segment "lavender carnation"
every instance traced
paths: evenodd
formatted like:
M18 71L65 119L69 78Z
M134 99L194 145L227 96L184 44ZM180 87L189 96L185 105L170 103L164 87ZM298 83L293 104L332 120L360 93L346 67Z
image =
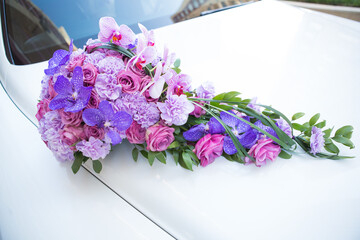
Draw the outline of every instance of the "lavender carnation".
M41 88L40 99L49 98L48 87L49 89L49 80L51 79L51 75L44 75L44 76L41 82Z
M314 126L315 127L312 127L311 135L310 140L310 145L311 149L310 153L314 154L319 153L324 146L325 143L324 134L320 129Z
M39 126L38 130L41 135L43 141L48 141L48 140L45 134L49 129L53 129L56 131L60 130L64 125L61 120L61 117L58 111L48 111L39 122Z
M106 143L102 141L91 136L89 139L89 141L83 140L77 144L76 145L76 149L82 152L84 156L89 157L93 160L96 160L101 158L103 159L109 154L110 150L110 143Z
M105 74L99 74L97 77L95 85L96 90L99 96L103 99L108 99L106 98L113 100L117 99L121 95L122 89L121 85L117 83L117 79L115 75Z
M57 131L53 128L52 128L48 130L44 134L47 140L47 144L48 148L52 151L57 160L62 162L67 161L73 161L74 159L73 151L71 150L67 144L66 144L61 140L59 132Z
M197 97L201 98L212 99L215 95L215 90L214 86L212 82L207 82L203 83L196 89Z
M63 128L64 125L61 121L61 117L57 111L51 111L47 112L39 122L39 126L38 130L41 135L42 140L47 143L48 148L52 151L55 156L57 160L61 161L74 160L73 151L69 147L69 146L62 142L60 137L59 130Z
M128 94L124 93L121 99L116 100L114 108L118 111L125 111L132 115L133 120L140 124L142 128L147 128L157 123L160 119L160 113L157 108L155 103L147 103L146 98L138 93L132 94Z
M180 126L186 123L189 113L190 113L195 110L194 109L194 105L189 101L185 95L179 95L181 96L173 95L169 95L167 101L166 99L164 103L158 102L157 105L158 107L161 112L161 118L166 121L164 122L170 126L172 125L172 124Z
M100 73L115 74L119 73L119 72L125 68L125 65L122 59L115 57L109 56L100 61L99 60L98 67Z
M95 66L97 66L99 62L105 58L106 56L106 54L98 51L94 51L94 52L90 54L86 54L85 53L86 57L84 61L84 64L90 63Z
M292 131L290 126L285 120L281 119L277 119L276 121L276 125L291 138L292 138Z

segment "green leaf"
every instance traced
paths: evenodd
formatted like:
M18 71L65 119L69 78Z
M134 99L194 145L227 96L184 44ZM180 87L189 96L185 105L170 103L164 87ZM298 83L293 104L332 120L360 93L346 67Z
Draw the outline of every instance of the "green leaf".
M185 152L182 152L182 158L181 158L183 161L186 169L188 169L192 171L192 165L193 163L189 154Z
M323 121L318 123L315 125L315 126L319 128L322 128L326 126L326 120Z
M155 153L151 151L149 151L148 154L148 161L151 167L153 165L155 158Z
M141 150L140 152L143 157L147 159L148 159L148 152L144 150Z
M72 167L71 167L74 174L76 174L79 170L83 161L85 158L81 152L79 151L78 151L74 153L75 160L73 162Z
M174 134L177 135L179 134L181 130L180 127L176 126L173 128L175 129Z
M351 140L342 136L336 136L332 138L333 140L346 146L350 147L350 149L353 149L355 147Z
M179 151L173 151L172 155L173 155L174 160L176 164L176 166L179 162L179 153L180 155Z
M93 160L92 162L93 168L96 173L100 173L102 169L102 165L100 161L98 160Z
M172 68L178 75L181 71L181 69L179 68Z
M223 100L226 94L227 93L222 93L217 95L212 99L215 100Z
M190 150L186 150L185 152L189 154L195 165L196 163L197 167L198 165L200 162L200 161L194 152Z
M180 146L180 143L176 141L173 141L168 147L168 149L176 148Z
M350 132L344 135L342 135L346 138L351 139L353 132Z
M339 149L336 145L331 142L331 143L325 145L324 147L328 152L336 154L339 154L340 150Z
M307 129L310 129L310 125L309 122L307 122L301 125Z
M350 134L353 132L353 127L349 125L345 126L344 126L340 128L335 132L335 136L342 136ZM351 138L351 135L350 136Z
M293 156L287 152L283 150L282 150L278 156L284 159L289 159Z
M230 92L225 93L223 100L230 100L236 97L242 93L236 91L232 91ZM240 100L241 102L241 99Z
M333 155L321 153L316 154L317 157L325 158L333 160L339 160L353 158L355 157L351 156L347 156Z
M134 161L137 162L138 158L139 150L135 147L132 151L132 156Z
M306 114L302 112L297 112L299 113L295 113L292 117L292 121L294 121L304 116Z
M159 152L155 154L156 157L161 163L166 164L166 157L163 152Z
M293 128L301 132L303 132L307 130L307 128L300 124L296 123L292 123Z
M333 129L334 128L330 128L328 129L323 131L324 135L325 133L324 138L329 138Z
M311 126L315 125L318 120L320 117L320 113L315 114L313 117L312 116L309 122L310 127Z
M179 68L181 63L181 61L179 58L175 60L174 65L175 68Z

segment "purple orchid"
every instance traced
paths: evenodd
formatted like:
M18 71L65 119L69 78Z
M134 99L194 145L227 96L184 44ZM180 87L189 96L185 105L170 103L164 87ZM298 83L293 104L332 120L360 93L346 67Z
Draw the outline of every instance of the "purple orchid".
M220 124L221 123L214 118L216 117L212 117L207 124L203 124L195 125L188 130L183 133L184 138L188 141L197 141L204 136L209 133L212 134L221 134L225 132L225 131L224 127Z
M67 63L73 51L73 40L71 40L69 47L69 51L68 51L61 49L54 52L53 57L49 60L48 65L48 69L45 69L44 72L47 75L54 75L58 70L61 66Z
M57 80L54 85L54 90L59 94L50 102L49 107L50 109L55 110L64 108L64 112L78 112L86 107L90 98L92 87L83 87L83 72L81 67L78 66L74 68L73 75L71 81L61 75L57 77Z
M236 137L239 141L242 146L249 149L254 145L263 134L259 131L253 128L248 124L233 116L228 113L235 114L230 110L229 113L225 112L220 112L220 117L225 124L229 126ZM235 145L230 137L231 136L225 136L224 141L224 150L227 154L231 155L237 152ZM275 137L278 137L274 129L263 124L259 120L254 123L254 125L272 135ZM250 123L250 117L246 116L248 117L243 118Z
M104 128L113 145L121 143L122 139L118 131L124 131L128 129L133 121L131 115L124 111L120 111L115 113L111 105L108 101L101 101L98 109L85 109L83 113L83 119L86 124L90 126L97 126L100 128Z

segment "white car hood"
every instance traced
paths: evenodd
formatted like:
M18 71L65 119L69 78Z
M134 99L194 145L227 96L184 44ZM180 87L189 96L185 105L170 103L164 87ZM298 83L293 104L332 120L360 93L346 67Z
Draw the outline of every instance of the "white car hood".
M98 178L134 206L178 239L353 239L360 236L360 190L360 156L358 148L352 151L344 150L344 154L357 156L353 159L338 161L313 159L300 152L290 160L278 159L273 163L263 167L245 166L220 158L206 168L198 167L192 172L175 165L172 158L168 157L166 165L156 161L152 167L141 157L136 163L132 160L130 143L122 143L103 161L103 169ZM274 1L268 0L179 23L155 30L156 40L160 45L165 44L181 58L181 70L192 77L194 87L205 81L213 81L218 92L239 90L247 98L258 96L258 102L271 105L289 115L301 111L308 113L307 118L320 111L323 118L328 120L328 125L338 127L349 124L359 131L360 108L356 104L360 102L360 24L353 21L293 7ZM28 66L1 65L5 86L10 95L23 111L35 122L36 104L40 90L40 83L46 63L41 63ZM16 76L6 76L7 68L15 71ZM354 134L354 144L359 146L359 134ZM20 78L19 84L5 80Z

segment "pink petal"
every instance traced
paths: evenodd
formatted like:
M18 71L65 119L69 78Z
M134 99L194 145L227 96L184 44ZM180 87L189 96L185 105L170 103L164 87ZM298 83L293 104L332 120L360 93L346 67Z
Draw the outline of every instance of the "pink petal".
M99 25L100 31L98 35L99 40L103 42L108 42L111 38L114 32L116 32L118 29L119 28L114 18L110 17L101 17L99 21Z
M120 41L121 45L126 46L135 42L135 35L134 33L128 26L124 25L120 25L119 30L120 33L122 37Z
M161 77L150 87L149 92L150 97L154 98L155 99L159 98L163 90L164 85L165 81L164 78Z

